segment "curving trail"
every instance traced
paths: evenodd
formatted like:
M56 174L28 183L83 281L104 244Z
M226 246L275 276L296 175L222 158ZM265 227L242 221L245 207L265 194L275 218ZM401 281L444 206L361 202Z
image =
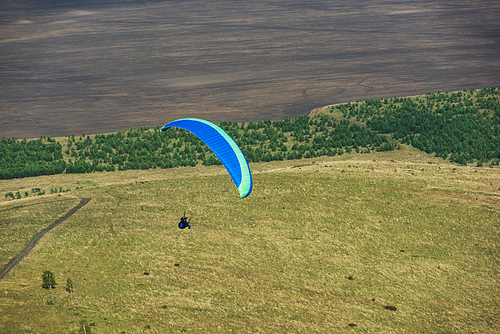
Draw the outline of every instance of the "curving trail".
M92 199L84 198L80 199L80 203L73 208L67 213L49 226L38 233L32 239L24 250L18 255L13 258L0 272L0 281L33 249L38 242L45 234L59 225L81 208L88 203Z

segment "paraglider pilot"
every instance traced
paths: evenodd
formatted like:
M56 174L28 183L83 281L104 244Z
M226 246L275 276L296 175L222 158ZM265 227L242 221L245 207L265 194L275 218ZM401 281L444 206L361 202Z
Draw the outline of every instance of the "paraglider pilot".
M191 229L190 223L187 217L184 215L181 219L179 223L178 222L178 227L181 229L185 229L186 227L190 229Z

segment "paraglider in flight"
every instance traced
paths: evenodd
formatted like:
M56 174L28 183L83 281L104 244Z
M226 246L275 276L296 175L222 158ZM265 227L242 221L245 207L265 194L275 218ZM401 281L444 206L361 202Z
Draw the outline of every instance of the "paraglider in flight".
M234 182L239 192L241 198L247 197L251 193L253 183L249 165L242 151L231 137L222 129L218 126L208 121L194 118L186 118L173 121L163 126L160 131L166 131L167 128L174 127L182 128L194 134L212 150L226 168ZM179 228L182 221L180 221Z

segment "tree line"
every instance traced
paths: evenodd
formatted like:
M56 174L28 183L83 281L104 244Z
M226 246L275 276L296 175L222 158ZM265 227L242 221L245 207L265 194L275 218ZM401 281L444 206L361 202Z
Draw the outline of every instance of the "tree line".
M414 99L404 98L397 104L392 101L387 103L371 115L366 116L359 112L357 116L366 117L366 124L372 129L380 133L391 133L393 139L405 144L409 144L427 153L464 165L475 162L480 166L488 162L492 165L498 165L500 160L500 109L499 90L494 87L482 89L475 94L474 89L453 93L428 93L425 97Z
M499 89L494 87L478 90L471 89L453 93L427 93L424 97L371 99L361 102L347 103L331 107L328 111L313 117L305 115L290 119L272 121L267 120L245 123L223 121L220 125L236 142L250 162L262 162L331 156L354 152L363 153L394 150L401 143L411 145L421 150L461 164L472 162L498 164L500 157L500 116ZM221 164L204 143L188 131L172 127L161 133L160 126L150 129L146 126L114 133L91 136L67 136L59 142L50 137L33 140L1 139L0 144L0 179L6 179L65 173L84 173L135 169L170 168L188 166Z
M63 157L61 144L53 139L49 137L45 139L29 140L24 139L19 141L15 138L7 139L3 138L0 144L0 179L7 179L46 175L60 174L66 170L66 162Z
M171 128L162 133L158 126L153 129L142 127L105 135L101 134L93 136L69 136L62 140L62 144L49 137L30 141L3 138L0 144L0 151L2 155L0 162L0 178L4 179L63 173L83 173L135 169L170 168L188 166L221 164L218 159L203 142L189 132L181 129ZM387 140L386 136L378 134L368 128L353 124L346 120L337 121L326 115L311 117L303 115L295 118L275 121L266 120L252 121L247 124L223 121L220 125L239 145L249 162L265 162L279 160L309 158L327 155L332 156L354 151L361 152L391 150L396 147Z

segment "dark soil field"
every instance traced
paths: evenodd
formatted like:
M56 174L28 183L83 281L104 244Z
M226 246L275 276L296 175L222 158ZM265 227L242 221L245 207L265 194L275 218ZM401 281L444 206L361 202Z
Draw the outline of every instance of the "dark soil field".
M242 2L225 0L207 1L7 1L0 2L0 137L28 138L103 133L147 125L154 126L182 117L198 117L217 122L222 120L245 121L267 118L273 120L307 114L313 109L324 105L370 98L416 95L432 91L448 91L496 86L500 83L500 3L495 0L479 1L464 0L447 3L440 1L301 1L295 0Z

